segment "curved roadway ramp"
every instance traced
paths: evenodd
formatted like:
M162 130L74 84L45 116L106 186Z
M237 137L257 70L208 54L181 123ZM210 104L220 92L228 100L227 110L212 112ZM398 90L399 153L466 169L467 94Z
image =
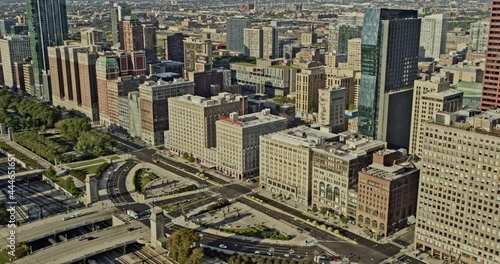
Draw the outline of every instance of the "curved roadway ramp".
M137 222L131 224L127 224L102 230L98 232L90 234L86 237L90 237L93 239L88 239L80 240L76 238L35 252L34 253L16 261L13 263L20 264L51 264L71 263L88 259L95 255L114 249L119 248L134 243L139 239L144 239L149 240L150 234L149 228L144 227L141 223Z

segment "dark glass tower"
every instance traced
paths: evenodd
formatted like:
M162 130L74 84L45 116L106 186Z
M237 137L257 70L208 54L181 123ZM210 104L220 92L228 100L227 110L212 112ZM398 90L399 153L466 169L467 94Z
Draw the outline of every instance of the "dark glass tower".
M49 70L47 47L52 46L58 46L63 45L63 41L68 39L68 25L65 0L27 0L27 6L28 18L33 65L34 77L34 88L33 95L45 101L51 101Z
M245 48L243 35L244 33L244 29L250 25L250 21L248 18L240 16L235 16L228 19L226 23L227 33L227 49L233 52L241 53L245 53Z
M409 138L411 123L411 107L412 97L411 90L418 75L418 61L420 26L417 10L374 9L365 9L362 37L361 79L359 95L359 109L358 130L364 135L388 142L390 147L407 147L409 143Z

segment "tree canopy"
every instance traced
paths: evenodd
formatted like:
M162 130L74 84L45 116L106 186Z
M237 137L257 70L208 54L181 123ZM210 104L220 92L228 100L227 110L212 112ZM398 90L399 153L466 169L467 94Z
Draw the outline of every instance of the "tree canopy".
M89 131L91 130L91 126L87 120L88 119L82 118L69 118L60 121L55 124L55 127L59 129L62 136L66 138L67 140L72 141L76 141L80 136L83 132Z
M185 228L174 232L168 239L169 252L169 256L176 261L181 264L202 264L204 256L202 249L197 246L200 240L200 237L194 230Z
M85 155L94 154L100 156L108 155L113 153L113 148L115 145L115 141L108 135L93 131L84 131L79 135L77 143L74 149L78 152Z

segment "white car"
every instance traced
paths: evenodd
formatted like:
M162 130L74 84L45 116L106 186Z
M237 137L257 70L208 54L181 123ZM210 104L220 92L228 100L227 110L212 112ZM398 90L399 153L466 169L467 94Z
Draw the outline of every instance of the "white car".
M220 243L219 248L226 249L227 249L227 246L223 244L221 244Z
M260 253L260 251L255 251L254 254L259 255Z
M284 254L284 258L285 257L287 258L291 256L288 254Z

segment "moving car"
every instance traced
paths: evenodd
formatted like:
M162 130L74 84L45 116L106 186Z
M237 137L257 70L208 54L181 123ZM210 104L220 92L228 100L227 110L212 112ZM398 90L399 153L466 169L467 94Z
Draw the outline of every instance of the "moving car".
M227 246L223 244L221 244L220 243L219 248L226 249L227 249Z

